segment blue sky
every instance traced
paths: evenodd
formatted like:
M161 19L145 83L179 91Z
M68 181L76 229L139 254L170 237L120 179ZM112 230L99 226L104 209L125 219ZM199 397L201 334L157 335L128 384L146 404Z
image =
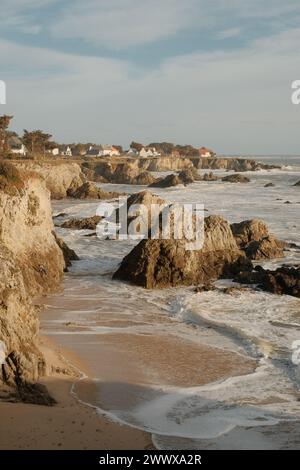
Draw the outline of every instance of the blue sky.
M291 82L300 78L300 61L297 46L300 42L300 2L295 0L220 0L67 0L1 0L0 37L0 79L7 82L7 106L1 105L0 113L14 113L14 126L19 132L24 128L40 128L50 131L58 141L94 141L128 145L132 139L144 142L164 140L210 146L218 152L235 154L300 153L299 142L300 107L291 104Z

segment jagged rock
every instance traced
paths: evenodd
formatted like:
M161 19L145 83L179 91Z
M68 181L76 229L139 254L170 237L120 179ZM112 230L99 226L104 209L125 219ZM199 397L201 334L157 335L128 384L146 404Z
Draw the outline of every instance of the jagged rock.
M247 220L240 223L231 224L231 229L238 245L240 249L242 249L250 259L257 260L265 258L279 258L284 256L283 249L285 245L284 243L276 239L274 236L270 235L267 225L263 222L254 218L253 220Z
M271 182L264 185L265 188L271 187L275 187L275 184Z
M161 288L180 285L207 284L211 281L223 277L231 277L242 270L250 269L251 263L238 248L228 223L222 217L210 216L205 219L205 230L204 245L201 250L186 250L186 240L164 240L144 239L125 257L113 278L128 281L147 288Z
M95 215L95 216L87 218L81 219L71 219L64 222L61 226L63 228L73 229L84 230L84 229L89 230L95 230L102 217L100 216Z
M86 180L86 179L78 164L71 162L62 163L54 162L53 163L47 162L35 162L29 161L23 162L14 162L14 165L19 169L34 173L42 178L51 194L51 199L62 199L67 197L67 192L73 192L83 184Z
M249 183L250 181L250 179L245 176L238 173L230 175L229 175L222 178L223 183L224 182L237 183Z
M279 295L289 295L297 297L300 297L300 266L295 267L283 266L274 270L266 270L259 266L257 266L254 271L237 275L235 279L238 282L245 284L258 284L260 289Z
M216 287L211 283L207 284L203 284L196 287L194 291L195 291L195 293L209 292L210 291L216 290Z
M116 198L120 196L120 193L114 192L108 192L101 189L97 187L94 183L90 182L86 182L74 191L68 191L67 194L70 197L78 199L96 199L103 200L112 199Z
M180 179L178 175L172 174L167 176L163 178L158 178L156 181L149 185L149 187L154 188L164 188L176 186L180 184L183 184L182 180Z
M121 228L119 233L127 233L128 226L138 217L139 217L140 222L145 229L145 234L150 229L153 221L151 218L151 211L153 214L153 219L155 216L154 212L157 212L153 209L157 209L158 215L161 211L167 204L163 199L153 194L150 191L146 190L141 192L132 194L133 195L129 196L124 207L126 211L127 215L127 227L124 228L120 219L119 208L114 215L116 223L121 223ZM137 231L141 234L141 228L136 227Z
M76 261L80 259L73 249L70 249L66 243L53 232L57 243L63 254L65 265L64 271L67 273L68 269L66 269L72 265L72 261Z
M82 166L85 173L88 177L94 181L104 182L108 182L116 184L126 184L147 185L152 183L155 181L155 177L145 169L139 166L140 163L138 159L131 161L127 161L115 159L109 159L109 161L106 159L95 162L84 162Z
M205 173L202 177L201 175L201 180L206 181L217 181L219 179L217 175L216 175L212 172L208 172L210 173Z
M0 382L15 389L13 393L16 399L28 400L31 395L30 401L46 403L47 399L42 399L39 392L39 399L29 383L35 381L46 372L45 360L37 345L37 338L39 327L37 308L33 305L32 300L34 296L57 290L63 277L64 263L63 255L54 237L49 192L41 178L31 173L20 171L23 184L23 190L12 195L0 190L0 340L5 344L5 361L0 370Z

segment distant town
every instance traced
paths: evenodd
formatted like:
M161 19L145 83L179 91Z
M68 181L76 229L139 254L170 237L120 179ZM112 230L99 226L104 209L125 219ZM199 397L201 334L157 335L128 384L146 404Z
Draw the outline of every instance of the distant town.
M62 157L66 158L101 157L117 157L122 156L146 158L167 155L176 157L183 156L197 156L206 158L215 156L215 152L203 146L199 148L194 147L191 145L179 145L167 142L154 142L147 145L137 142L132 141L130 145L129 149L123 149L122 145L110 144L88 143L78 143L60 144L54 141L52 135L40 130L24 131L22 136L9 129L13 116L0 116L0 156L10 158L57 158Z

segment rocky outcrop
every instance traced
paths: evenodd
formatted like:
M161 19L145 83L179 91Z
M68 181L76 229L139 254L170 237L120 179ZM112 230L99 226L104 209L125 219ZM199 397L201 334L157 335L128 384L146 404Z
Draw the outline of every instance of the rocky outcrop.
M238 183L249 183L250 181L250 179L243 175L236 173L237 174L233 174L223 177L222 180L223 182Z
M122 194L115 192L108 192L101 189L97 187L94 183L90 182L84 182L80 187L75 190L71 189L67 191L67 196L77 199L90 199L107 200L117 198Z
M149 187L154 187L163 188L175 186L180 185L180 184L187 185L195 182L201 180L201 178L195 168L191 168L183 170L182 171L177 174L179 175L172 174L165 176L167 177L157 179L154 183L150 184Z
M168 175L163 178L158 178L156 181L149 185L150 188L164 188L173 187L178 185L183 184L182 180L180 179L178 175L173 174L169 174L171 175Z
M231 229L238 245L245 253L247 257L253 260L276 258L280 258L284 256L283 248L286 247L284 243L276 239L274 236L270 235L267 225L263 222L259 220L254 219L236 223L231 225Z
M75 191L86 181L86 179L79 165L75 163L57 163L25 161L27 162L14 162L14 164L18 169L39 175L45 183L48 190L50 191L52 199L62 199L66 197L68 192Z
M64 259L65 265L64 272L67 272L69 267L72 265L72 261L78 261L79 259L78 255L77 255L73 249L69 248L67 244L60 238L56 236L55 231L54 234L56 241L62 252Z
M110 159L108 162L107 159L102 159L95 162L84 162L82 165L83 170L89 177L92 181L107 182L118 184L148 185L155 181L155 177L153 176L147 171L139 166L139 159L126 160Z
M139 159L139 167L151 172L175 171L179 171L187 169L192 169L193 165L192 161L188 158L182 157L162 156L160 157Z
M231 171L241 172L248 171L256 171L262 169L269 169L280 168L279 166L264 164L258 161L250 159L240 158L222 158L218 157L214 158L192 157L190 159L195 167L198 169L208 169L212 170L217 169L221 169Z
M205 235L203 248L199 250L187 250L186 240L176 240L172 239L166 240L144 239L124 258L119 268L114 275L114 279L128 281L140 286L150 289L155 288L162 288L181 285L206 284L221 277L231 277L241 271L248 270L251 264L237 245L229 225L222 217L210 216L205 219Z
M76 218L65 221L60 227L69 229L86 230L95 230L102 217L95 215L95 216L87 218L81 219L76 219Z
M29 382L36 381L39 376L45 373L46 367L44 359L37 346L37 335L39 326L36 307L32 304L32 297L37 295L56 290L59 286L62 279L65 266L64 257L53 233L53 224L51 214L50 195L41 178L23 171L20 176L23 186L15 185L13 180L7 182L6 191L0 189L0 340L5 344L5 361L0 370L0 383L15 387L17 397L29 401L35 401L51 404L51 400L47 394L43 394L41 388L30 385Z
M300 266L295 267L283 266L274 270L264 270L261 266L257 266L254 270L241 272L236 276L235 281L244 284L257 284L260 289L279 295L288 295L300 298Z
M204 175L200 175L200 179L203 181L215 181L219 180L219 177L213 173L211 172L207 173L202 174Z

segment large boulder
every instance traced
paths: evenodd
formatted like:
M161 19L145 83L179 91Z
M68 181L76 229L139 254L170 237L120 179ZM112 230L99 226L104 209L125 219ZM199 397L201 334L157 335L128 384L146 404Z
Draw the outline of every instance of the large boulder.
M179 176L174 174L170 174L165 177L159 178L156 181L149 185L149 187L154 188L164 188L173 187L183 183L183 182L179 177Z
M229 175L222 178L223 183L224 182L237 183L249 183L250 181L250 179L245 176L238 173L234 173L236 174Z
M285 245L270 234L267 225L261 220L254 219L252 220L248 220L238 223L231 224L231 229L238 245L240 249L244 251L248 258L255 260L274 258L280 258L284 256L283 249Z
M167 240L144 239L124 258L119 268L114 275L114 279L118 279L130 282L149 289L156 288L162 288L181 285L206 284L210 281L223 277L231 277L241 271L249 270L251 265L243 253L239 250L229 225L221 216L210 216L205 219L205 234L203 247L199 250L188 250L186 240L176 240L172 238Z
M83 230L95 230L102 217L96 215L91 217L80 219L73 218L66 221L62 224L59 226L62 228L72 229Z
M128 161L112 159L101 159L96 162L84 162L82 166L84 172L88 178L88 179L99 182L108 182L117 184L149 185L155 181L155 177L144 168L140 168L138 160L132 161Z
M90 182L86 182L83 184L78 188L74 191L70 190L67 192L68 196L73 198L80 199L96 199L103 200L114 199L120 196L122 194L115 192L108 192L101 189L97 187L94 183Z

